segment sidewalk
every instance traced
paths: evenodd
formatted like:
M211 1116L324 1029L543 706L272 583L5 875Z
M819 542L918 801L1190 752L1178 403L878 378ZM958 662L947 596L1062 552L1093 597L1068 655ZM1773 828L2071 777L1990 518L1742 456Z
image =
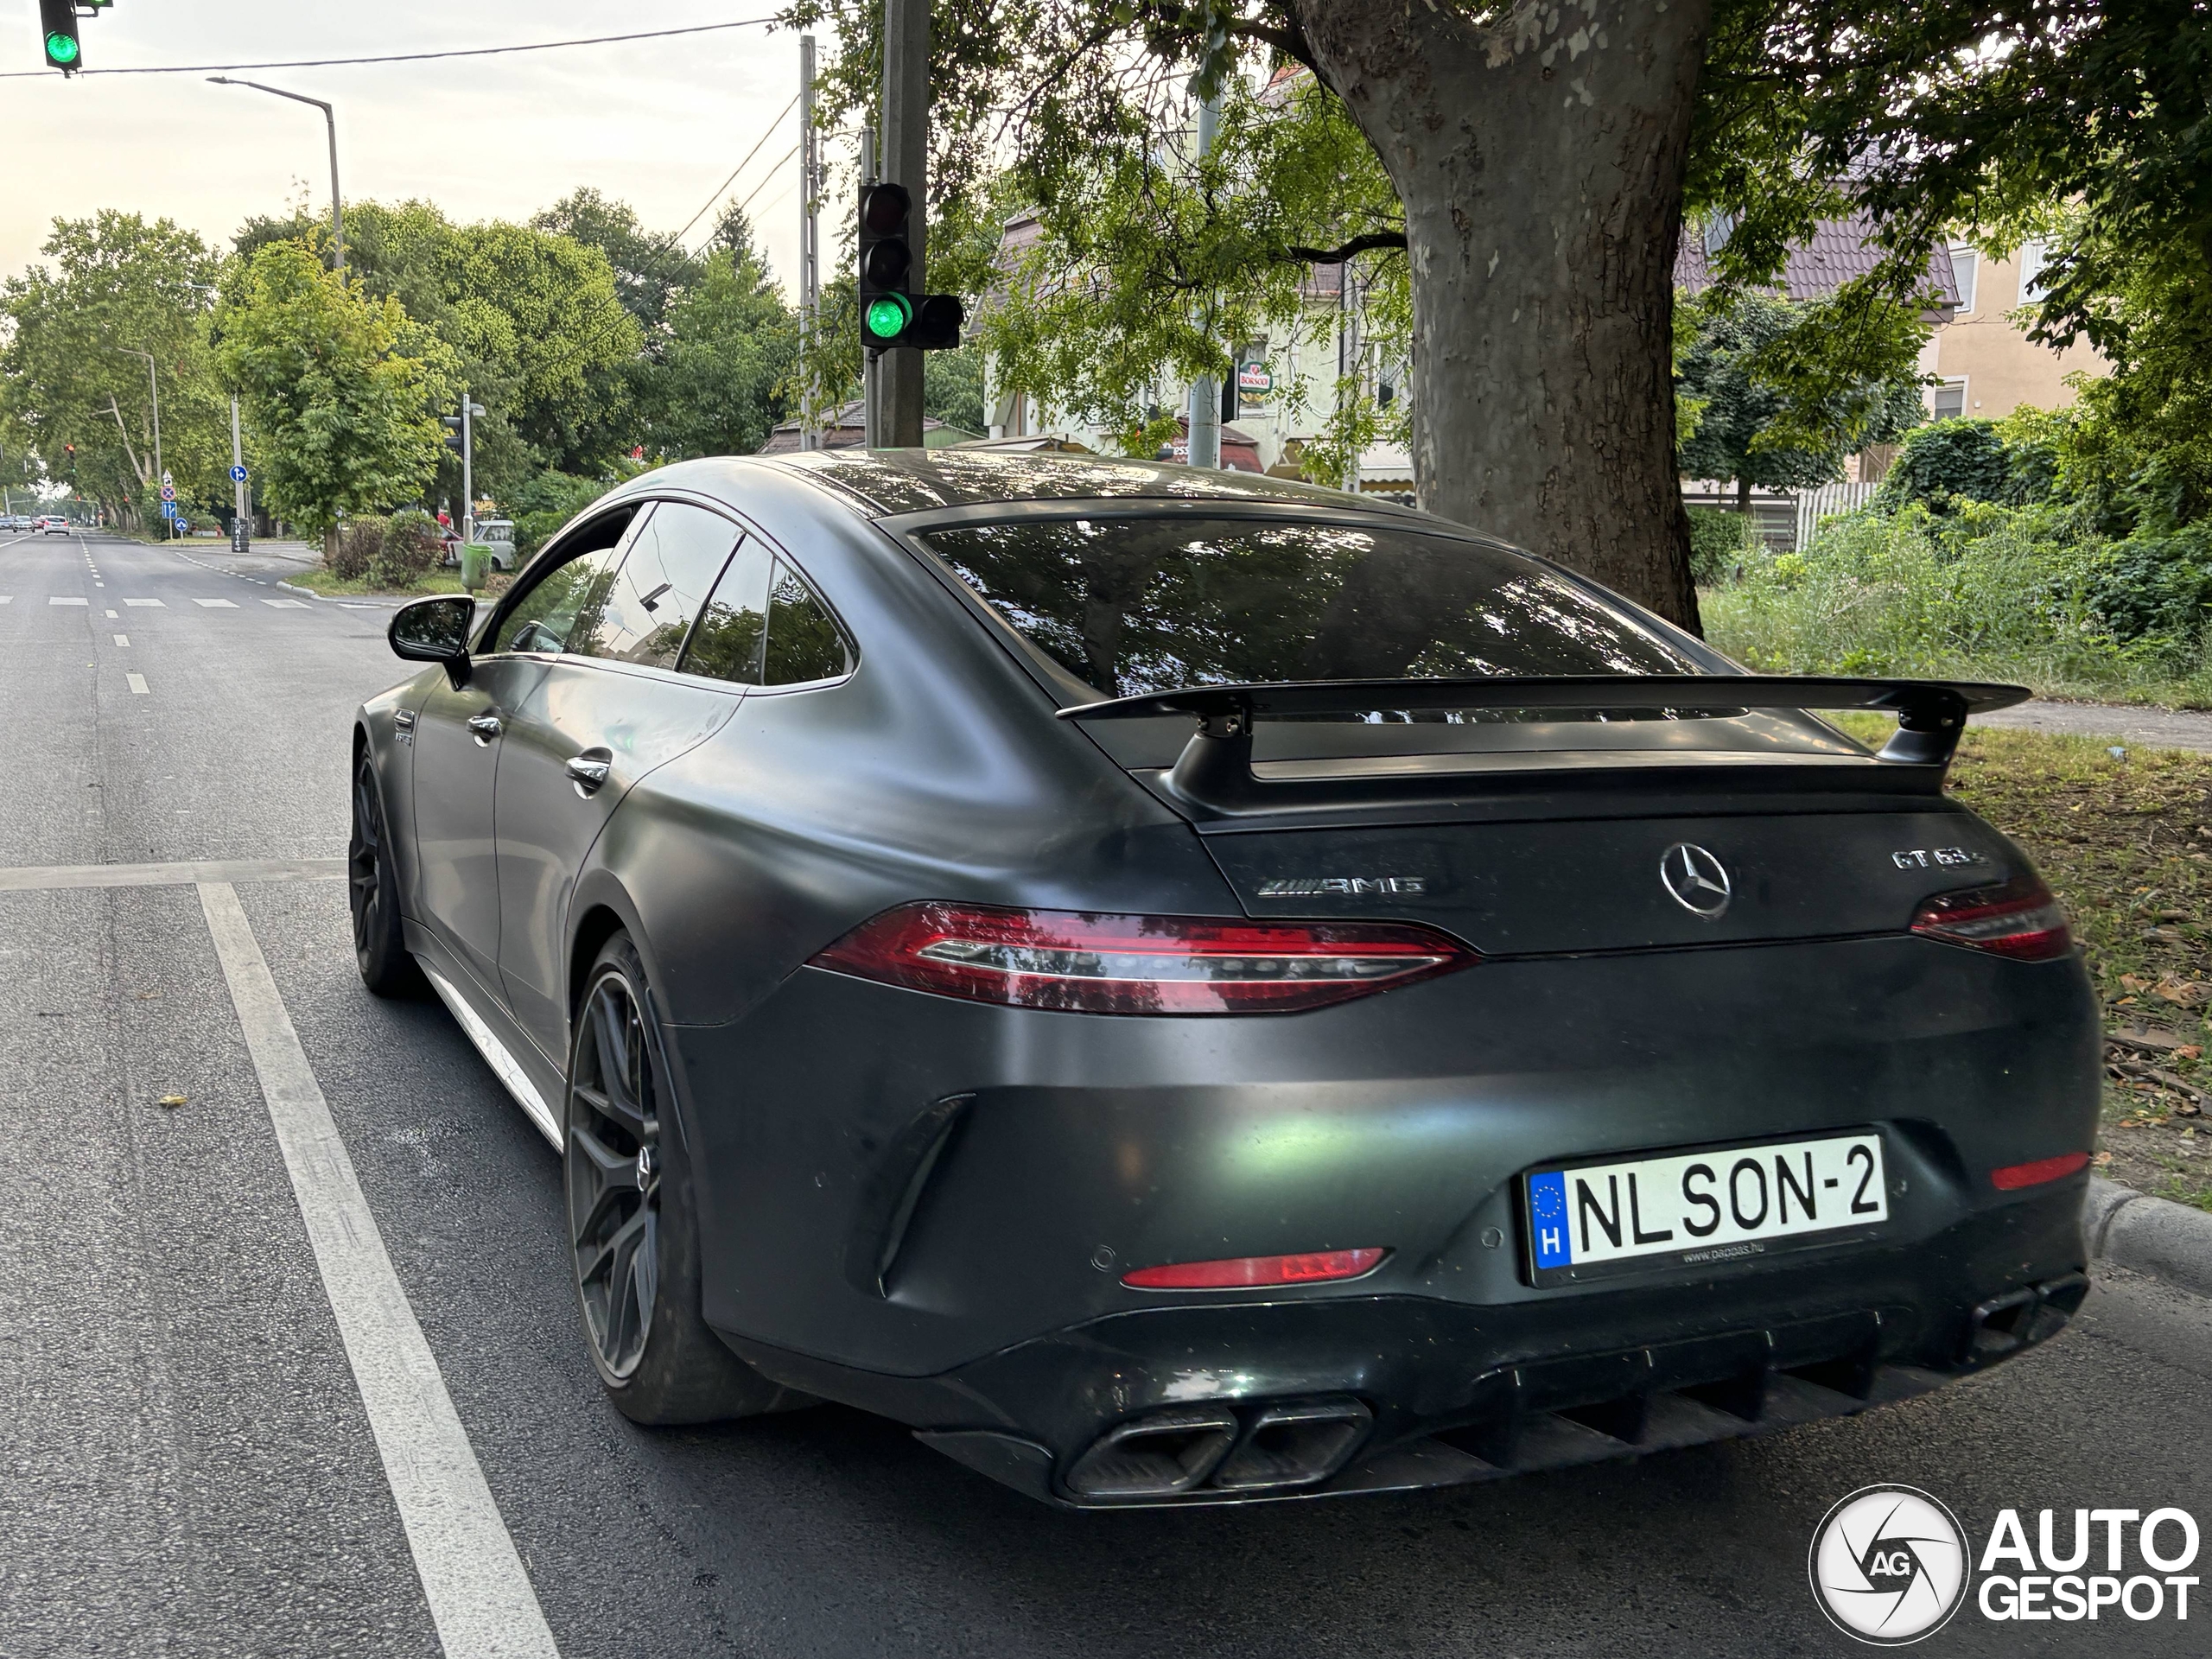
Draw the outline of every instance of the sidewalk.
M2106 738L2119 743L2212 753L2212 714L2126 705L2114 705L2034 699L2012 708L1975 717L1968 723Z

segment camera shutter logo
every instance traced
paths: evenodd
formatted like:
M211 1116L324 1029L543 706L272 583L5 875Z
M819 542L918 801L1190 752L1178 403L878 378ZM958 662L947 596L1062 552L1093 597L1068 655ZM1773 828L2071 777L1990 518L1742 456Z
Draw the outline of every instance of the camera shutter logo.
M1873 1645L1901 1646L1919 1641L1943 1626L1964 1601L1970 1580L1969 1561L1963 1530L1945 1506L1922 1491L1897 1484L1860 1488L1832 1507L1815 1531L1808 1554L1808 1573L1815 1600L1834 1624L1849 1636Z

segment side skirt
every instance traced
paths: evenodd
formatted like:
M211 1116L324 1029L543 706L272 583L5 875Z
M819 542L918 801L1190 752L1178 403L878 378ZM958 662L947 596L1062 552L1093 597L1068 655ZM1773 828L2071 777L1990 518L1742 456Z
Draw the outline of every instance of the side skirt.
M436 967L418 955L416 958L429 982L493 1072L547 1141L557 1151L563 1150L561 1128L556 1117L519 1060L460 992Z

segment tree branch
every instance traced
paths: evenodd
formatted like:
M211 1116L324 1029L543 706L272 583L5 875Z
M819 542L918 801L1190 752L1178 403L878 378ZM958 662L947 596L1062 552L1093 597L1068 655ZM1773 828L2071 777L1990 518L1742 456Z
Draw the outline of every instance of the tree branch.
M143 486L150 481L149 474L141 464L129 438L127 428L121 415L115 396L111 391L109 399L111 412L118 424L128 460L134 474Z
M1308 264L1341 264L1362 253L1380 250L1407 251L1408 244L1404 232L1369 232L1354 238L1332 249L1327 250L1294 245L1284 250L1287 255Z

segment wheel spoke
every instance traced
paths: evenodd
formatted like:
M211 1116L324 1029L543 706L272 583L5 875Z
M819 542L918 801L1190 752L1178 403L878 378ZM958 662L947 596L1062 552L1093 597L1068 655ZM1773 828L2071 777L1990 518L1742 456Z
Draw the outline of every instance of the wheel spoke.
M573 1223L574 1241L580 1249L597 1232L610 1207L626 1195L639 1195L636 1157L618 1153L585 1128L572 1126L570 1132L572 1147L588 1166L578 1173L591 1181L591 1190L586 1197L586 1213Z

